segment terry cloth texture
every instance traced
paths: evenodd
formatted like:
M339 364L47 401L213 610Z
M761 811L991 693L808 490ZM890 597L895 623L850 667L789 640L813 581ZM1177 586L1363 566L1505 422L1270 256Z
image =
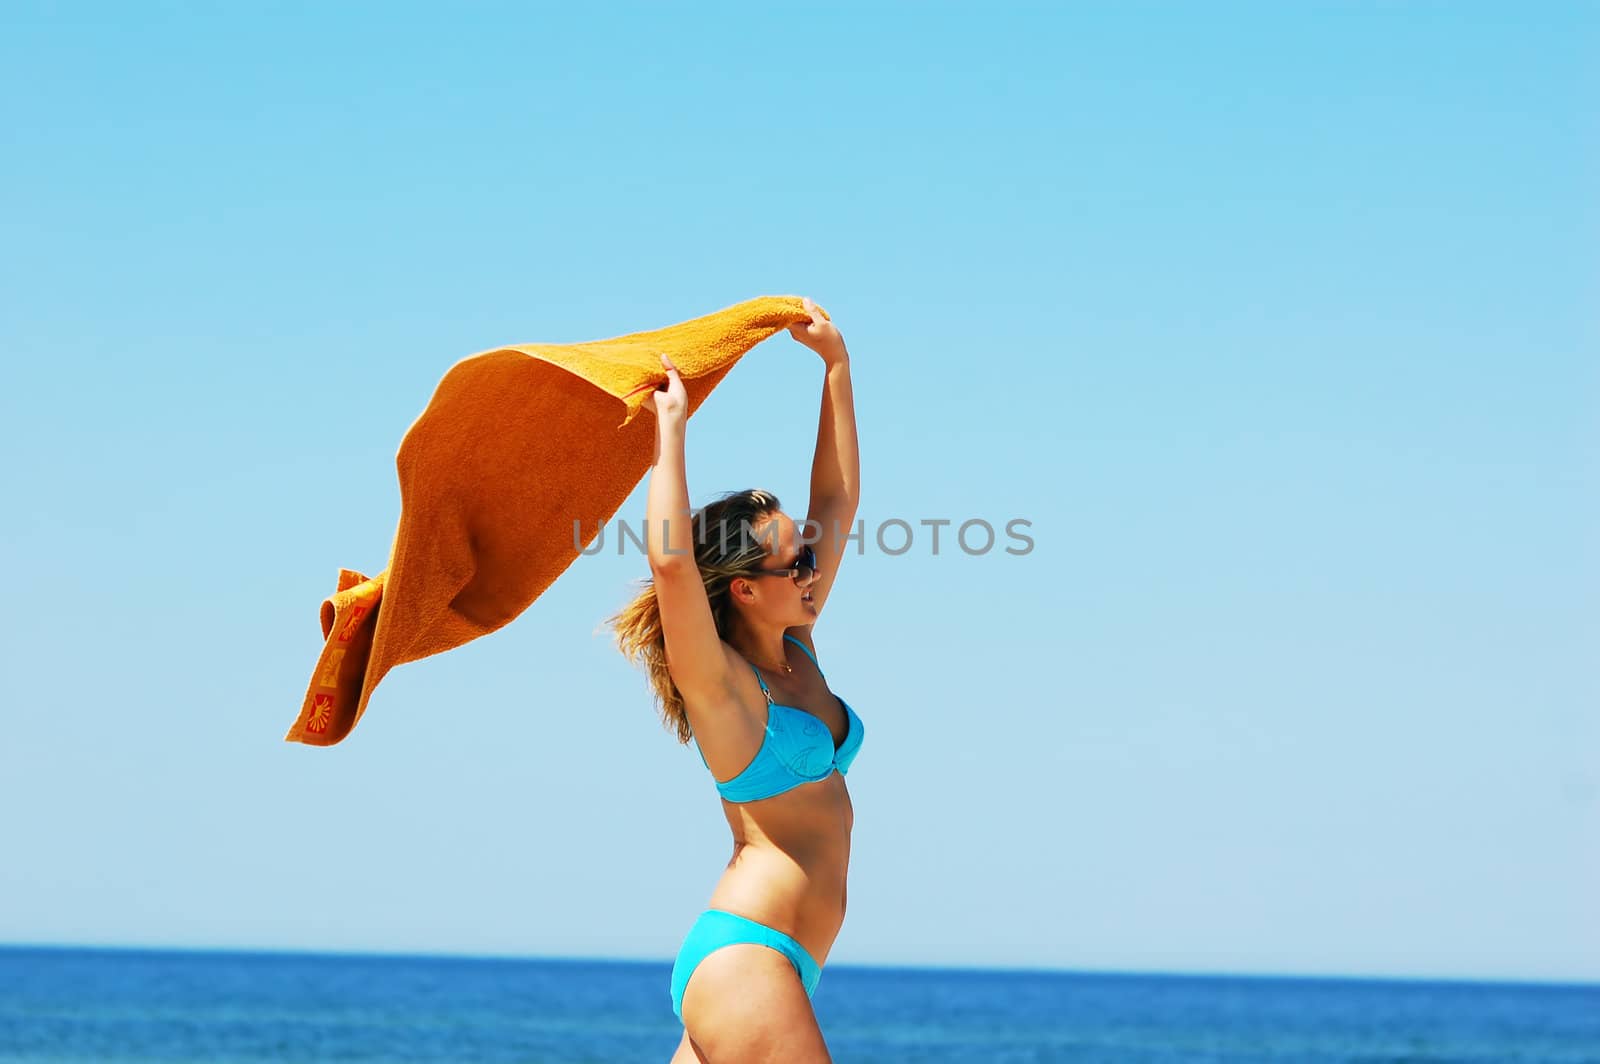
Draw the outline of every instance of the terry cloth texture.
M395 666L449 650L510 623L564 572L621 506L653 461L656 429L651 393L668 380L658 354L666 352L683 379L691 416L745 352L783 328L811 320L798 296L753 298L709 315L648 332L573 344L531 344L500 348L464 358L447 371L425 410L402 438L397 457L402 511L386 569L372 577L340 568L335 593L321 602L320 621L325 644L297 719L285 740L327 747L344 739L360 719L377 684Z

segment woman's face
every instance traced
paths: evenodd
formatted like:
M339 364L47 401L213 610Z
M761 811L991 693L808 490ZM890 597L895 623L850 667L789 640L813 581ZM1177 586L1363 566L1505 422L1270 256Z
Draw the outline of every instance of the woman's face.
M816 610L811 598L811 580L804 586L797 585L791 574L777 575L738 577L749 582L752 589L752 600L746 604L747 609L768 623L785 627L811 624L815 620ZM796 523L787 515L780 512L751 528L768 550L758 567L765 570L788 570L794 567L803 546Z

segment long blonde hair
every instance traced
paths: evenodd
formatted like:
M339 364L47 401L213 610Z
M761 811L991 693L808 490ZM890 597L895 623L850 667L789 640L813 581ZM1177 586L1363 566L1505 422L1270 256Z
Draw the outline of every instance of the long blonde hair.
M776 495L758 488L725 494L692 514L692 534L695 561L701 576L719 637L727 639L734 609L728 592L732 580L759 566L771 547L766 537L753 535L755 526L782 509ZM663 726L674 733L681 744L686 744L693 736L681 695L670 677L666 660L664 635L653 578L645 578L636 597L604 623L614 629L618 649L632 662L643 662L658 705Z

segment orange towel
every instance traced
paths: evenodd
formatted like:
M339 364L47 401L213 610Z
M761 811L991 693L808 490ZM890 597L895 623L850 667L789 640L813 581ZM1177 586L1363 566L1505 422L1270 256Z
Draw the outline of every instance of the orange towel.
M515 619L576 559L573 523L581 520L579 542L589 543L637 485L654 458L654 410L638 415L666 376L658 354L666 351L685 382L690 416L742 356L778 330L811 320L798 297L760 297L667 328L576 344L534 344L500 348L467 357L451 367L397 451L402 511L387 568L373 577L341 568L335 593L321 603L320 620L325 643L298 718L284 739L319 746L335 745L355 727L379 681L395 666L455 648Z

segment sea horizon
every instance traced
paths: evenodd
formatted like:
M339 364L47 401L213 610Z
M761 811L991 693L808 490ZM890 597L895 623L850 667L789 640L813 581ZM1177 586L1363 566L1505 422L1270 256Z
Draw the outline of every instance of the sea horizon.
M684 1030L669 1006L670 959L135 945L14 943L0 945L0 1064L243 1064L333 1060L363 1064L596 1064L668 1061ZM1600 1064L1600 984L1498 980L915 966L841 963L827 965L811 1001L834 1061L1018 1064L1380 1064Z
M1504 976L1405 974L1372 974L1337 972L1237 970L1187 970L1152 968L1073 968L1039 964L996 964L828 961L826 971L850 969L892 972L1027 974L1113 978L1267 980L1438 985L1564 987L1600 990L1600 979ZM0 942L0 951L74 951L120 953L301 956L311 958L369 958L593 964L671 966L674 958L593 954L496 953L363 948L345 949L281 946L184 945L111 943Z

